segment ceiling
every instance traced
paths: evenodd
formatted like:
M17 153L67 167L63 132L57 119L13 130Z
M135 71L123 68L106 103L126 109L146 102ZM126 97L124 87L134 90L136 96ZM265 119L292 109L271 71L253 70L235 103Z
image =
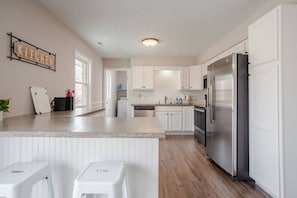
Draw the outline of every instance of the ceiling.
M261 6L271 0L37 0L52 13L52 14L65 24L97 51L103 58L127 58L141 56L196 56L211 45L217 41L241 22L246 19ZM161 41L156 47L149 48L142 45L141 40L147 37L155 37ZM99 41L103 45L98 45Z

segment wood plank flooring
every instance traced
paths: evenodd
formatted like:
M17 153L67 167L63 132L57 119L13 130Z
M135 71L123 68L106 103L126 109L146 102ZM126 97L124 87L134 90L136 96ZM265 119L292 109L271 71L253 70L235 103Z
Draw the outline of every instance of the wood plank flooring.
M262 198L266 196L258 191L256 189L252 182L241 182L233 180L213 163L207 159L207 156L203 146L196 141L193 136L167 136L166 139L160 139L160 143L159 150L160 148L159 179L159 198Z

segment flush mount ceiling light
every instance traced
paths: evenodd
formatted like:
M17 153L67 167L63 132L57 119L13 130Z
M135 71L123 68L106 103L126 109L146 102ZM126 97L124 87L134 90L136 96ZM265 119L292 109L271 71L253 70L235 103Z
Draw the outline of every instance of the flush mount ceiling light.
M158 39L152 38L146 38L142 40L142 42L145 46L152 47L158 44L159 40L158 42Z

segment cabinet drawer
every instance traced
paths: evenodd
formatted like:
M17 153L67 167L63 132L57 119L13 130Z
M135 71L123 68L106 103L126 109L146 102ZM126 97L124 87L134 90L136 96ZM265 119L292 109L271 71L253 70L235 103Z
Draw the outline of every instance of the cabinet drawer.
M176 112L176 111L178 112L182 112L182 107L174 106L169 106L171 107L167 106L156 106L155 111L158 112L158 111L161 112Z

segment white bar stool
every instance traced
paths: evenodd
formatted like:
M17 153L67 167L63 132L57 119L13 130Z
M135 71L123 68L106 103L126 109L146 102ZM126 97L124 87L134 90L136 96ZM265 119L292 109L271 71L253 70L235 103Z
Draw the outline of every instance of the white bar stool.
M51 173L49 163L45 162L23 162L19 163L16 163L9 166L0 171L0 197L13 198L29 198L31 193L32 187L34 184L43 179L47 179L48 187L48 191L50 198L54 198L54 194Z
M84 195L89 194L96 195L100 194L108 195L108 198L128 198L128 192L126 172L124 163L118 162L104 161L106 162L93 162L89 164L87 168L83 170L75 180L74 185L73 194L73 198L80 198Z

